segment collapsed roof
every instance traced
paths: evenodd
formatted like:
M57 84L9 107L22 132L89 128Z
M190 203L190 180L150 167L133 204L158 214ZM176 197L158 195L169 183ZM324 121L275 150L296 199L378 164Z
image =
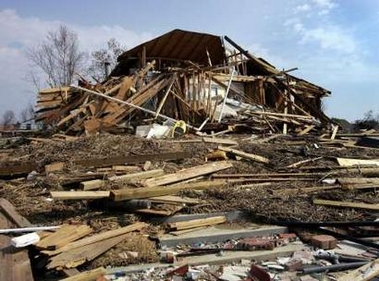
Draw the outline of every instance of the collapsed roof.
M132 125L138 125L143 120L162 118L173 122L182 120L194 128L205 122L205 128L221 129L223 125L242 123L259 131L285 132L289 130L298 131L319 126L326 127L331 121L322 111L322 98L329 95L330 91L309 82L288 74L289 71L280 71L263 59L255 57L226 36L222 37L213 35L176 29L137 46L123 53L118 59L118 64L104 83L96 85L92 85L86 81L82 81L81 86L61 89L42 91L37 106L41 107L39 119L63 129L68 133L79 134L85 132L107 131Z

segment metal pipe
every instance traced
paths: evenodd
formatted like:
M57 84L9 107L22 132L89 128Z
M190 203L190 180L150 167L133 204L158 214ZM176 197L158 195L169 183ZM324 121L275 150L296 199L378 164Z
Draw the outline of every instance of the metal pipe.
M0 234L12 233L29 232L41 231L50 230L55 230L60 228L60 226L45 226L43 227L30 227L22 228L4 229L0 229Z
M232 72L228 82L228 84L225 95L221 110L219 115L218 122L219 124L221 121L223 113L227 98L231 85L232 81L235 71L236 70L232 69Z
M318 273L328 271L328 272L333 271L342 271L344 270L357 268L362 266L368 263L368 261L363 261L365 262L355 262L349 263L337 264L326 266L321 266L311 267L305 268L300 271L305 274Z

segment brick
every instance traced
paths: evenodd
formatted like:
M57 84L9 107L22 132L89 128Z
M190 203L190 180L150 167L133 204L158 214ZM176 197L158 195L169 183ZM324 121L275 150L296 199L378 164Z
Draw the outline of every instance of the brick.
M328 235L317 235L312 237L311 242L312 245L318 248L326 250L335 248L337 244L337 240L332 236Z
M302 261L299 259L292 259L286 263L285 266L288 271L296 271L302 269L303 267Z

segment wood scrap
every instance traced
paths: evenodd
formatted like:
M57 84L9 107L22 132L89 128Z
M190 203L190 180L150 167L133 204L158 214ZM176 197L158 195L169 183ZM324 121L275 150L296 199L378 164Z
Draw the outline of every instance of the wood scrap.
M216 217L211 217L203 219L199 219L179 222L167 223L168 227L173 230L183 230L193 228L198 228L198 227L214 225L219 224L226 222L226 217L224 216L218 216Z
M79 273L66 278L62 279L62 281L89 281L98 280L98 278L102 276L107 272L105 268L103 267L99 267L94 269L82 272L79 272Z
M51 191L50 194L53 199L60 200L84 200L95 199L108 198L111 192L107 191Z
M258 162L267 164L268 163L270 162L269 159L262 156L250 153L248 153L235 149L234 149L227 147L219 146L218 149L226 152L234 154L243 158Z
M330 206L339 207L354 208L370 210L379 210L379 204L372 204L357 202L350 202L338 201L330 200L314 199L313 202L314 204L319 205Z

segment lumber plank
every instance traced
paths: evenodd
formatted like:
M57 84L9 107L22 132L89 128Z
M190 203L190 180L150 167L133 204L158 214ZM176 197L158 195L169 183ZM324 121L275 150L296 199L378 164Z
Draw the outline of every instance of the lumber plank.
M343 186L355 185L364 184L375 184L379 185L379 178L354 178L344 177L340 177L336 180Z
M97 279L106 273L106 269L103 267L98 267L98 268L82 272L79 273L69 277L62 279L62 281L88 281L99 280Z
M11 246L11 237L4 235L0 235L0 246L1 244L0 253L0 280L5 281L14 281L19 280L28 281L32 281L34 280L31 268L31 266L27 250L22 248L16 248ZM0 229L13 228L14 224L0 211Z
M79 225L81 226L73 225L69 225L65 224L60 227L56 232L48 236L37 243L36 246L41 249L54 249L59 248L73 241L77 240L90 234L94 230L90 226L86 225Z
M166 203L164 202L171 203L186 204L191 205L200 204L202 201L198 199L186 197L175 196L169 195L164 196L150 197L149 200L153 202L159 202Z
M334 140L337 134L339 127L337 124L336 126L334 126L331 137L331 138L329 139Z
M0 176L11 176L16 175L27 174L31 172L37 168L37 164L34 162L25 162L21 163L17 163L13 164L14 163L8 163L0 165Z
M340 207L353 208L371 210L379 210L379 204L371 204L356 202L350 202L338 201L330 200L314 199L313 202L314 204L319 205L329 206Z
M0 208L3 212L4 213L19 227L22 228L29 227L33 226L25 217L21 216L14 206L7 200L4 198L0 198Z
M203 137L202 140L206 143L210 143L226 145L238 145L238 142L234 140L228 139L219 138L211 137Z
M151 177L155 177L164 175L164 170L162 169L155 169L157 170L152 170L139 172L135 173L117 176L115 176L108 178L109 181L114 182L125 182L133 180L134 181L151 178Z
M138 222L128 226L111 230L105 232L99 233L89 237L83 238L79 240L69 243L64 246L53 251L41 251L45 254L50 255L48 256L55 255L56 255L62 252L69 251L73 249L82 247L110 238L118 236L134 231L140 230L148 226L148 224L142 222Z
M186 221L176 222L166 224L173 230L183 230L187 229L213 225L219 224L223 223L227 221L225 216L218 216L214 217L211 217L203 219L198 219Z
M306 134L314 128L315 128L315 125L308 125L308 126L297 134L299 136L305 135Z
M59 268L73 268L92 260L116 245L128 237L128 234L118 236L99 241L91 244L58 254L58 255L51 258L50 262L47 266L48 269Z
M270 162L269 159L255 154L249 153L247 153L242 151L227 147L219 146L218 149L227 152L232 153L243 158L258 162L267 164L268 163Z
M94 168L103 167L117 165L130 164L143 163L147 161L166 161L183 159L191 157L190 152L178 151L172 152L166 152L153 154L139 155L118 156L104 159L98 158L83 160L76 160L73 162L77 165L85 167L96 167Z
M148 198L167 195L176 194L181 191L186 190L194 189L195 190L202 190L210 188L220 188L224 186L228 182L221 180L211 181L194 182L178 184L162 187L158 186L137 188L130 189L112 190L110 196L112 200L116 201L120 201L134 199Z
M111 192L107 191L51 191L50 194L51 195L53 199L66 200L86 200L93 199L108 198Z
M179 171L173 174L170 174L159 177L154 178L145 180L142 184L147 187L166 185L186 180L200 176L209 174L230 168L233 166L231 163L225 161L216 162L200 165L185 169Z
M336 158L339 165L343 167L348 167L357 166L368 165L373 166L371 165L379 166L379 159L361 159L343 158L338 157Z
M85 191L87 191L101 188L102 187L105 185L105 181L104 180L96 179L94 180L84 181L80 183L80 188L84 190Z

